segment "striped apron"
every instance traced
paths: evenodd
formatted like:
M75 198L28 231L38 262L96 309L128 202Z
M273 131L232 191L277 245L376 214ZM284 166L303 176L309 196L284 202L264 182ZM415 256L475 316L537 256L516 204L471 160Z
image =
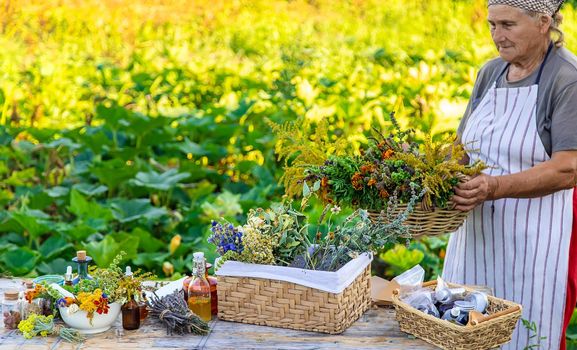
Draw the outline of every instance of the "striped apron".
M573 188L537 198L509 198L486 201L471 211L463 225L450 237L442 276L448 281L461 284L490 286L497 297L517 302L523 306L523 318L536 323L539 335L547 338L539 342L544 349L559 349L562 333L567 288L569 252L572 224L572 204ZM538 86L544 64L542 62L535 84L529 87L511 88L496 88L496 81L471 115L462 134L462 142L468 148L476 151L468 153L471 161L482 160L490 167L484 173L496 176L521 172L549 159L536 128L536 110ZM536 343L538 338L529 339L529 331L519 323L510 342L502 348L517 350Z

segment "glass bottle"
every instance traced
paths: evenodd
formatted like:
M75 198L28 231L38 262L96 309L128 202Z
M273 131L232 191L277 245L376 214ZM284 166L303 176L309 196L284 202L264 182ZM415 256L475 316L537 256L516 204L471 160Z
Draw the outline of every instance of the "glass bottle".
M2 311L4 327L7 329L17 329L19 323L22 319L22 310L20 309L21 305L18 301L19 294L19 290L7 290L4 294L4 298L2 302Z
M121 308L122 316L122 324L124 329L129 330L137 330L140 326L140 308L138 303L131 297L127 302L123 304Z
M455 324L462 325L462 324L458 322L459 316L461 315L461 311L459 307L454 307L445 312L442 317L443 320L446 320Z
M147 299L144 292L143 294L142 292L141 297L139 302L140 314L140 318L141 322L145 320L148 315L147 304Z
M27 319L30 314L30 310L29 305L30 305L25 298L25 291L20 291L17 303L18 303L17 308L20 310L21 314L21 320L23 320Z
M92 259L91 257L86 255L86 251L80 250L82 251L77 251L77 256L71 260L77 263L77 269L78 273L76 277L73 281L73 284L76 285L80 280L85 279L93 279L88 273L88 266Z
M67 269L65 275L65 280L64 284L67 286L71 286L73 285L73 281L72 266L67 266Z
M33 298L32 304L36 304L35 305L34 309L40 314L46 316L52 315L52 309L51 300L47 298L38 297L34 299Z
M213 315L217 315L218 313L218 305L217 284L218 286L217 278L213 276L209 276L208 271L212 266L212 264L206 262L205 277L208 281L210 286L211 302L211 314Z
M456 321L461 324L466 325L468 323L470 311L474 311L475 309L475 304L467 301L455 301L454 305L459 308L461 314L457 317Z
M198 316L205 321L211 321L211 302L210 285L205 276L205 264L204 253L198 252L193 254L194 258L193 263L193 277L189 285L188 292L188 299L187 301L189 309Z
M140 328L140 322L141 318L140 311L140 307L139 303L135 299L135 295L128 295L128 301L122 305L121 309L122 313L122 320L123 328L127 330L135 330ZM125 277L129 279L134 277L130 266L127 266L125 270Z

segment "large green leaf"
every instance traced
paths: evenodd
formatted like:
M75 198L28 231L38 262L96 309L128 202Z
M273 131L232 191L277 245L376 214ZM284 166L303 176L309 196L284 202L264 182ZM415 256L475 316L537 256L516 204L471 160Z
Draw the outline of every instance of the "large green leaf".
M65 222L60 222L55 224L54 228L57 232L61 234L70 241L76 242L85 240L90 236L96 233L102 232L103 233L108 232L109 228L107 224L107 220L90 218L85 220L81 219L77 219L71 223Z
M101 241L97 242L94 241L87 244L86 249L88 253L94 260L97 265L103 267L108 266L120 251L126 251L128 260L136 257L139 243L139 238L125 233L113 233L105 236Z
M24 186L32 183L36 174L36 169L33 167L32 167L19 171L13 171L8 179L4 180L3 183L7 185L16 186Z
M129 120L128 122L130 112L123 107L115 106L108 107L101 104L96 106L96 111L97 117L102 119L106 121L107 126L114 130L118 130L121 126L125 126L129 125Z
M43 146L50 149L53 148L60 148L65 147L71 150L75 150L80 148L81 146L80 144L73 142L71 139L64 137L46 144Z
M424 253L419 250L411 250L407 249L404 245L397 244L394 248L380 254L380 258L388 264L393 268L395 274L401 273L409 269L418 264L422 261L424 257Z
M42 211L29 209L24 206L18 210L10 213L10 215L20 226L23 231L27 231L31 236L32 238L36 238L50 230L49 223L49 216Z
M157 238L153 237L151 233L140 228L135 228L131 233L134 237L138 237L140 242L139 246L140 250L147 252L155 252L161 249L166 248L166 244Z
M167 191L176 186L180 181L186 179L191 175L188 173L178 173L178 169L171 169L163 173L158 173L153 170L146 172L141 172L137 173L135 179L130 180L130 184L137 186L145 187L163 191Z
M21 248L18 248L7 252L2 255L1 258L4 264L12 274L19 276L24 275L28 273L33 270L38 260L38 253L31 250L25 247Z
M97 177L99 181L110 189L116 188L130 179L134 177L138 170L134 166L130 166L120 159L111 159L113 160L95 163L90 168L90 172Z
M66 242L62 237L56 236L52 236L45 241L39 248L39 252L40 252L44 260L49 260L54 257L58 255L67 249L73 247L71 243Z
M67 195L70 191L70 189L66 187L59 186L55 186L47 189L44 191L48 194L47 195L53 198L63 197Z
M142 253L138 254L137 258L132 261L137 265L143 266L147 269L153 269L159 267L157 266L162 266L163 262L171 255L168 252L164 253L157 252L155 253Z
M86 219L90 218L94 219L98 219L107 220L112 219L112 214L110 210L94 201L90 201L84 198L77 190L73 189L71 193L70 200L70 205L68 209L79 218Z
M70 259L58 258L47 262L45 261L40 262L35 269L41 274L57 274L62 275L66 272L66 267L75 265Z
M141 219L154 220L162 216L167 215L167 212L165 208L158 208L151 205L149 199L135 199L129 200L121 199L118 199L111 201L110 206L115 219L123 223Z
M213 203L207 201L202 204L201 207L203 211L207 218L212 219L217 219L222 217L227 218L233 217L238 214L242 213L242 208L239 203L241 195L233 194L227 191L225 191L216 197Z
M209 154L209 152L197 143L193 142L188 138L184 138L183 142L178 144L177 148L185 154L190 154L197 157L204 156Z
M106 186L101 185L97 184L93 184L93 185L85 183L80 183L82 184L77 184L73 186L73 190L74 189L81 193L90 197L105 193L108 189Z

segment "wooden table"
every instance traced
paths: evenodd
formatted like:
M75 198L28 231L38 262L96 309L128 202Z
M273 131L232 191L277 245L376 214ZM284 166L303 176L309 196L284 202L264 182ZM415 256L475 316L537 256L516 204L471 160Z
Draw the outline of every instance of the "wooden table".
M379 349L404 350L411 349L420 350L439 349L431 345L401 332L395 319L393 308L374 307L368 311L353 325L341 335L332 335L228 322L215 319L210 323L211 332L205 336L167 336L163 325L150 317L145 320L140 329L133 331L127 331L122 328L120 318L111 329L101 334L90 336L81 344L71 344L56 337L36 337L30 340L25 340L18 330L7 330L1 326L0 331L0 349L30 350L39 349L112 349L116 350L143 349L149 350L156 349L309 349ZM0 279L0 295L5 290L20 286L21 281L17 280Z

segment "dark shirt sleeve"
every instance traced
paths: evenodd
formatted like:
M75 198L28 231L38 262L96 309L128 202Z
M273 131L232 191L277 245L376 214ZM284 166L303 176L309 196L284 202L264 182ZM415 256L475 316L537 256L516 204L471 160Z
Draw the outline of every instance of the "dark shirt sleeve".
M551 119L551 129L552 151L553 152L568 150L577 150L577 82L574 82L563 89L556 97L554 101L554 107Z

